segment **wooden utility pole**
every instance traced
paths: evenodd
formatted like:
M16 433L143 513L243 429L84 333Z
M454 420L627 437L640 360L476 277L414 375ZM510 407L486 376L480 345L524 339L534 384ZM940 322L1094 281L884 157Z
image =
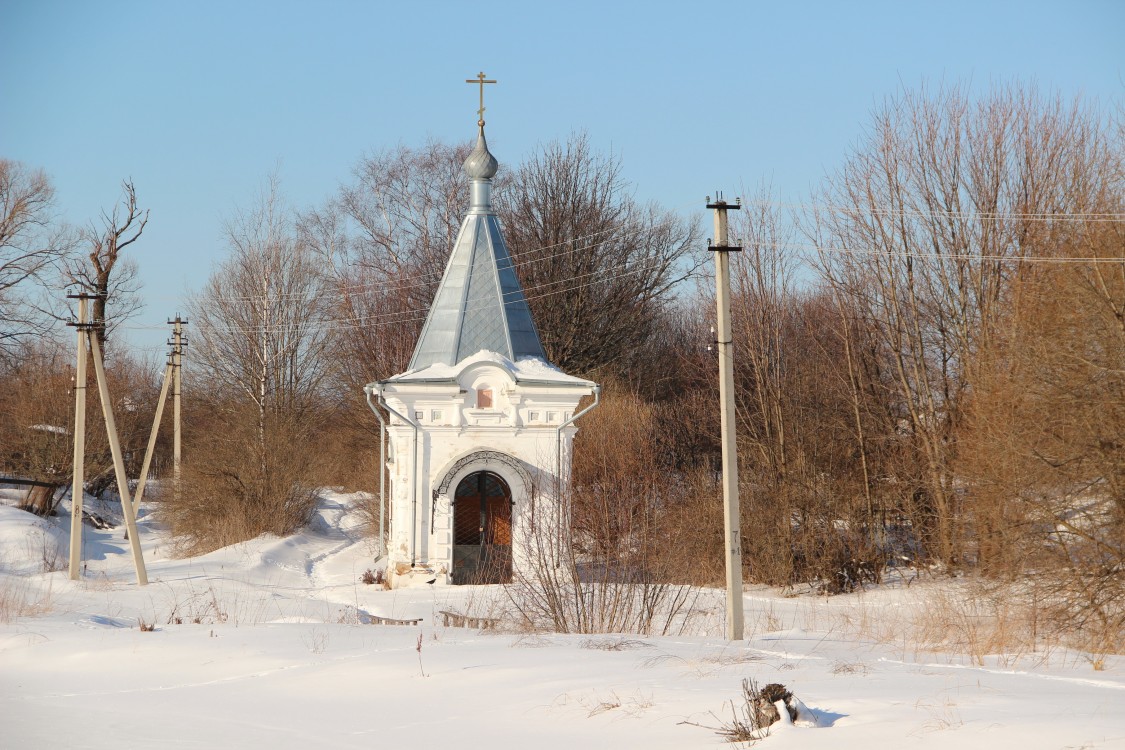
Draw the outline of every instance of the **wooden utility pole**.
M724 505L727 591L726 612L727 638L731 640L742 640L744 628L744 609L742 593L742 568L734 390L730 292L729 253L743 248L729 245L727 210L740 210L740 202L730 206L723 200L720 192L713 204L708 196L707 208L714 210L715 244L709 247L716 259L717 343L720 377L722 475Z
M77 332L77 353L75 383L75 407L71 509L71 525L69 559L69 579L78 580L80 576L83 527L82 526L84 490L84 463L86 392L89 325L87 319L89 296L83 294L70 297L78 299L78 321L73 324Z
M129 491L128 481L112 408L101 350L97 335L88 337L97 381L100 398L114 465L115 474L129 541L135 566L138 585L147 585L148 581L139 540L134 510Z

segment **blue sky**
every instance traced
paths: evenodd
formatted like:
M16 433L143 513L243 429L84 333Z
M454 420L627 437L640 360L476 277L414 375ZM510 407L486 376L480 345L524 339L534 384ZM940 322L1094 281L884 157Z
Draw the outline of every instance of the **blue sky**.
M0 155L45 170L56 186L60 215L82 225L118 200L122 178L131 177L152 220L136 250L147 305L129 336L137 344L162 350L165 331L143 331L184 308L185 293L200 287L223 254L222 222L237 206L251 203L267 175L278 166L287 200L297 208L320 204L337 189L365 153L426 140L465 141L474 135L477 89L463 82L482 70L500 82L485 92L490 148L503 163L515 164L541 144L584 129L598 148L618 154L639 198L704 217L703 196L770 181L785 200L796 201L842 160L861 133L873 106L905 85L961 83L979 90L1017 79L1114 107L1125 101L1125 0L1046 2L552 2L167 2L0 0Z

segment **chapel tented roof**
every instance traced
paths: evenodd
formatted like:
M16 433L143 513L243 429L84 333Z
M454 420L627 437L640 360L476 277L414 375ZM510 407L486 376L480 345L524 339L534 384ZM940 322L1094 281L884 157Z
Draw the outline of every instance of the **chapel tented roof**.
M411 372L436 364L453 365L482 350L496 352L515 362L528 357L546 358L527 303L519 283L496 216L490 204L491 177L496 174L497 162L489 152L481 123L476 145L463 166L471 181L471 205L462 225L409 366Z

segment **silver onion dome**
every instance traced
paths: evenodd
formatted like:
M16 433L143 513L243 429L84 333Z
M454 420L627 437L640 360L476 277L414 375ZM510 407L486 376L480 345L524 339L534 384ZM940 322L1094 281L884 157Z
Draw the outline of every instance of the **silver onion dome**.
M491 179L498 172L498 162L488 149L483 124L479 128L478 139L474 148L464 163L463 168L470 179Z

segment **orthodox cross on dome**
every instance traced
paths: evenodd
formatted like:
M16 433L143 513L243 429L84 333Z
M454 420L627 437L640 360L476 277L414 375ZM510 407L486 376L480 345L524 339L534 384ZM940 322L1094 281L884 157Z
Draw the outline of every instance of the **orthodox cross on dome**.
M488 80L483 72L480 72L476 78L472 79L466 79L466 83L478 84L480 87L480 107L478 111L478 125L482 127L485 123L483 117L485 110L483 99L484 84L496 84L497 80Z

